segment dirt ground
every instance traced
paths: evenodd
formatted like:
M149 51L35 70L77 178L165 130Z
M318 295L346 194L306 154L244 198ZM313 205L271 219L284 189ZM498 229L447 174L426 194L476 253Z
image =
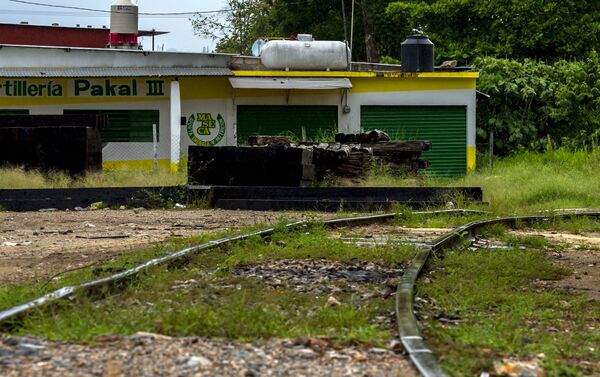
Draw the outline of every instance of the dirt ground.
M559 281L552 281L542 282L543 285L550 288L554 287L566 289L572 291L584 293L596 300L600 300L600 233L570 234L551 231L540 232L526 231L516 231L514 234L528 236L540 236L544 237L554 244L562 245L564 247L551 248L548 253L555 263L568 269L572 270L572 274Z
M308 217L302 213L210 210L100 210L75 212L32 212L24 213L0 212L0 285L43 280L61 272L97 264L165 240L171 237L189 237L224 230L237 230L249 225L270 224L283 219L295 220ZM517 235L542 236L554 243L568 246L549 249L549 255L559 264L574 271L571 275L559 282L545 282L546 286L563 288L584 292L593 298L600 300L600 233L594 233L578 235L548 231L544 232L516 231ZM374 225L340 232L339 238L349 238L348 242L362 242L366 244L391 241L425 243L449 230L447 229L419 229ZM394 234L398 237L381 239L383 234ZM332 214L324 214L319 217L330 217Z
M274 223L281 219L301 219L307 216L299 213L210 210L185 210L177 211L155 210L98 210L75 212L32 212L24 213L4 212L0 213L0 285L46 279L57 273L107 261L126 253L138 250L154 243L163 241L171 237L188 237L224 230L236 230L250 225Z

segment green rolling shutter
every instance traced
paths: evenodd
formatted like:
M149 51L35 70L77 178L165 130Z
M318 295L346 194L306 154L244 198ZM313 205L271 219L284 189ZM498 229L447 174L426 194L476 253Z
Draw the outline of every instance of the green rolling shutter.
M257 135L280 136L291 136L299 140L302 138L302 126L306 131L306 135L309 140L314 140L320 136L332 134L337 132L337 127L338 111L337 106L237 106L237 139L239 145L247 144L249 136Z
M364 131L379 129L388 133L393 140L430 140L432 144L432 150L424 153L422 158L431 161L431 167L427 170L431 174L437 176L458 176L466 174L467 113L466 107L460 106L361 106L361 126Z
M157 110L64 110L64 115L75 114L83 114L108 115L108 126L101 130L102 141L105 143L110 142L153 142L153 136L152 125L157 124L157 138L160 130L160 112Z

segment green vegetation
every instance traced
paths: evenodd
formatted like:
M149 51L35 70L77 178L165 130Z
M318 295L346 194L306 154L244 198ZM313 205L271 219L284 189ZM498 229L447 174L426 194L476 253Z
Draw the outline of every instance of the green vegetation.
M597 147L591 150L583 150L573 151L566 148L551 149L544 153L521 151L511 156L498 159L491 168L485 160L480 161L480 167L477 172L458 179L423 177L401 179L387 174L374 174L361 185L368 186L389 187L400 186L422 186L426 187L447 186L473 186L482 187L485 201L489 202L489 206L476 206L471 208L485 210L498 215L531 214L544 210L575 208L597 208L600 203L600 176L598 172L600 167L600 148ZM449 198L457 207L461 207L460 198Z
M477 57L489 56L508 57L512 59L532 58L548 61L578 57L582 58L600 46L600 8L595 1L568 0L564 1L548 0L502 1L476 0L436 0L432 1L411 0L388 2L385 17L392 20L391 28L403 36L407 35L414 27L428 34L436 44L436 54L441 61L450 59L458 60L467 64ZM384 34L379 37L384 40L389 37Z
M400 177L392 175L384 169L377 169L360 185L378 187L420 186L427 187L478 186L483 188L485 201L490 205L477 206L467 205L461 197L452 195L443 199L448 202L453 202L456 208L468 208L485 210L497 215L533 214L543 210L574 208L597 208L600 202L600 173L600 148L596 147L592 149L574 151L564 148L550 149L544 153L521 151L511 156L497 159L493 166L489 166L486 160L482 159L478 171L461 178L452 179L423 176L417 177ZM92 187L185 184L185 172L174 175L168 173L113 171L94 174L76 181L59 172L46 177L38 172L27 172L21 169L0 169L0 188L29 188ZM428 226L442 226L448 217L455 226L465 222L463 217L446 216L425 218ZM328 179L327 185L356 185L356 182L340 182L334 179ZM202 208L207 204L200 201L195 207ZM400 212L408 212L400 208Z
M426 300L419 312L423 320L425 338L436 354L440 355L444 367L454 376L469 376L492 370L493 362L509 356L525 359L543 354L542 360L548 376L571 376L590 375L600 372L597 368L599 357L597 346L600 342L600 336L595 329L600 318L600 303L581 295L568 294L560 290L544 289L539 280L555 280L564 277L569 272L553 265L541 251L529 248L525 250L512 250L508 251L480 250L473 252L455 250L445 253L443 259L432 262L431 284L419 283L416 294ZM544 246L537 242L529 242L535 246ZM584 360L589 364L579 364Z
M600 140L600 103L597 99L600 95L600 62L598 53L592 52L587 59L571 62L562 60L551 64L526 59L522 62L505 59L485 58L475 60L474 65L482 73L477 89L490 95L489 99L478 102L478 136L485 142L493 131L495 154L507 155L521 148L537 151L552 148L554 144L575 148L597 148Z
M23 189L46 188L69 188L92 187L139 187L184 185L187 181L187 171L183 170L175 174L163 169L155 171L153 170L119 170L90 173L82 177L73 177L63 172L55 172L45 173L35 170L25 170L22 168L16 168L0 167L0 189Z
M7 330L16 334L31 334L57 339L88 341L101 334L130 335L138 331L148 331L171 335L194 335L220 337L239 340L254 340L274 337L327 336L340 343L363 343L381 345L392 338L391 330L374 321L375 317L389 314L393 309L393 299L374 298L357 302L353 294L341 292L335 296L342 304L335 307L327 304L328 296L311 293L299 293L290 288L267 288L261 280L231 276L232 268L282 259L324 259L349 262L366 261L389 264L407 263L414 255L415 249L409 246L383 248L361 249L330 238L324 228L310 227L294 234L282 228L268 239L254 238L240 243L227 251L213 250L190 258L185 262L154 268L151 272L131 279L117 291L112 287L102 288L90 297L79 296L73 301L66 301L39 311L11 323ZM5 308L31 297L35 289L30 287L5 287L0 290L0 308ZM99 272L98 268L76 273L50 285L67 284ZM182 246L182 241L175 241L170 246L146 251L144 257L157 256ZM104 266L102 274L135 264L133 258ZM187 289L174 289L175 282L193 281L197 282ZM36 291L48 292L52 287L41 289Z
M439 62L450 59L459 60L461 64L469 65L476 57L493 56L520 59L528 58L552 61L559 59L584 58L592 51L600 47L600 8L595 1L557 0L498 1L484 0L433 0L429 1L415 0L398 1L390 0L356 0L353 54L355 61L379 62L383 57L400 59L400 45L408 35L417 30L427 33L436 44L436 54ZM197 16L191 21L198 34L218 40L217 52L249 53L254 40L261 37L286 37L300 33L311 33L319 40L345 40L342 1L309 1L300 3L296 0L253 0L249 1L227 0L227 8L232 9L225 18ZM348 32L351 18L351 2L347 0L345 12Z

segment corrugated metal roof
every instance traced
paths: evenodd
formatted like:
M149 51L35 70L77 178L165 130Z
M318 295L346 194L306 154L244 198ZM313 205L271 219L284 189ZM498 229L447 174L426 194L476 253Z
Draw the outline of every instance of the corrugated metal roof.
M138 77L189 76L234 76L232 71L226 68L206 68L170 67L160 68L162 67L142 67L138 68L134 67L114 67L74 68L0 68L0 77L19 78L43 78L47 77L58 78L68 78L111 77Z

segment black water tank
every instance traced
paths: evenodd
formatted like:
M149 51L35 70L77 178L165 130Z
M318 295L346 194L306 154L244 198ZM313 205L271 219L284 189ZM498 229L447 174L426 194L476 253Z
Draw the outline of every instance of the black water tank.
M434 72L434 45L426 35L410 35L402 44L401 49L401 70L404 72Z

